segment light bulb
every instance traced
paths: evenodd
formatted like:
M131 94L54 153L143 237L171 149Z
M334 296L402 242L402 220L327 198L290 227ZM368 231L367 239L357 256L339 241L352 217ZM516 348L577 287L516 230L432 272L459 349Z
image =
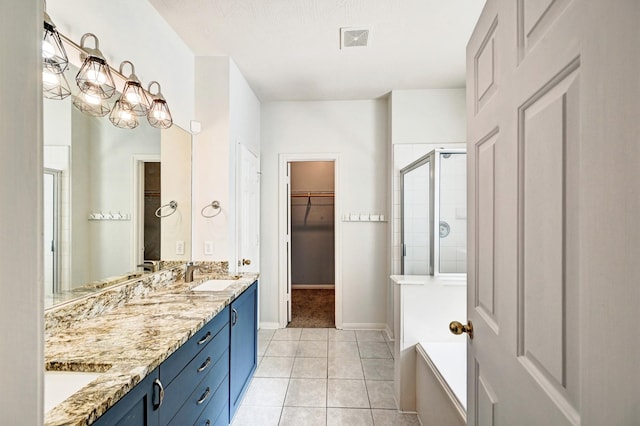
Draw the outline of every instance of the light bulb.
M126 99L129 104L134 105L138 104L142 101L141 100L140 96L136 93L132 91L129 91L126 95Z
M93 105L97 105L101 104L101 98L98 96L85 93L84 96L86 102Z
M43 40L42 45L42 54L43 58L48 59L52 59L55 55L55 49L53 45L49 42L47 40Z
M124 110L120 112L120 118L127 121L131 120L132 116L128 111L124 111Z
M46 85L51 85L49 86L57 85L59 82L58 77L53 73L47 70L43 70L42 76L43 78L43 83Z
M87 71L86 75L86 79L97 85L101 85L105 83L107 79L104 73L91 69Z
M160 121L162 121L166 119L167 118L166 115L165 111L161 110L154 110L153 114L154 118Z

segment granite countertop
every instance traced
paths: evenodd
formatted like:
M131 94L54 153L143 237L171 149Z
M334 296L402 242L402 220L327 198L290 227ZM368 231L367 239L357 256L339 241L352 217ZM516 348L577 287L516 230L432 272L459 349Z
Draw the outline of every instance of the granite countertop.
M47 336L45 343L45 370L99 372L100 376L95 380L45 414L45 425L86 425L94 422L129 391L229 304L257 279L257 274L245 274L224 291L208 292L194 292L190 289L210 277L204 276L191 283L179 281L157 290L145 297L132 300L119 307L90 319L76 322L70 327Z

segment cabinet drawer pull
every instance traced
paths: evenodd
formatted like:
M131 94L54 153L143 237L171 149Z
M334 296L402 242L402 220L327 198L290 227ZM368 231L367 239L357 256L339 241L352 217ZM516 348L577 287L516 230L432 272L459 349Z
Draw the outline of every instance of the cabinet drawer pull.
M197 369L198 374L199 373L207 369L211 362L211 357L208 357L204 363Z
M153 407L154 409L158 409L162 404L164 397L164 389L162 384L160 380L159 379L155 379L153 385L154 383L154 400ZM158 392L159 397L159 401L156 405L155 400L155 391L156 387L158 389L159 393Z
M232 326L236 324L239 317L238 312L234 307L232 310Z
M197 405L200 405L209 397L210 393L210 388L208 387L207 386L206 390L199 400L197 401Z
M211 425L211 421L208 419L205 424L205 426L209 426Z
M198 345L201 345L207 342L211 339L212 336L210 330L203 338L198 341Z

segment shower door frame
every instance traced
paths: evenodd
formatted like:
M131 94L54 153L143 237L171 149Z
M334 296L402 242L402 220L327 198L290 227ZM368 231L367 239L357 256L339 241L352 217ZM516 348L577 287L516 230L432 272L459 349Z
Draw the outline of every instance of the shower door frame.
M404 180L405 174L414 170L428 163L430 164L429 175L429 222L428 229L430 230L429 237L429 260L428 275L445 275L449 277L465 277L467 273L440 273L440 244L435 244L435 236L439 235L440 201L440 186L435 184L436 178L440 176L440 162L442 154L466 154L468 150L461 148L436 148L408 165L400 170L400 208L401 212L400 217L400 226L401 274L405 275L405 267L404 263L406 250L405 237L404 185ZM438 221L435 220L435 215L438 211Z

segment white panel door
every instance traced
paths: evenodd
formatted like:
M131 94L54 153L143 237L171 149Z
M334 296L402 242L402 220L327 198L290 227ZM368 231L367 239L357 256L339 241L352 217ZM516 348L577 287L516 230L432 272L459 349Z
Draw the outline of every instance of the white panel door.
M239 201L238 212L239 217L238 226L238 272L259 272L260 222L260 165L259 158L246 147L240 144L238 156L239 172L238 203Z
M468 425L640 425L640 375L635 365L640 357L635 315L640 305L640 163L640 3L636 0L605 1L567 0L488 0L467 48L468 184L469 217L468 318L473 324L475 338L468 340Z

